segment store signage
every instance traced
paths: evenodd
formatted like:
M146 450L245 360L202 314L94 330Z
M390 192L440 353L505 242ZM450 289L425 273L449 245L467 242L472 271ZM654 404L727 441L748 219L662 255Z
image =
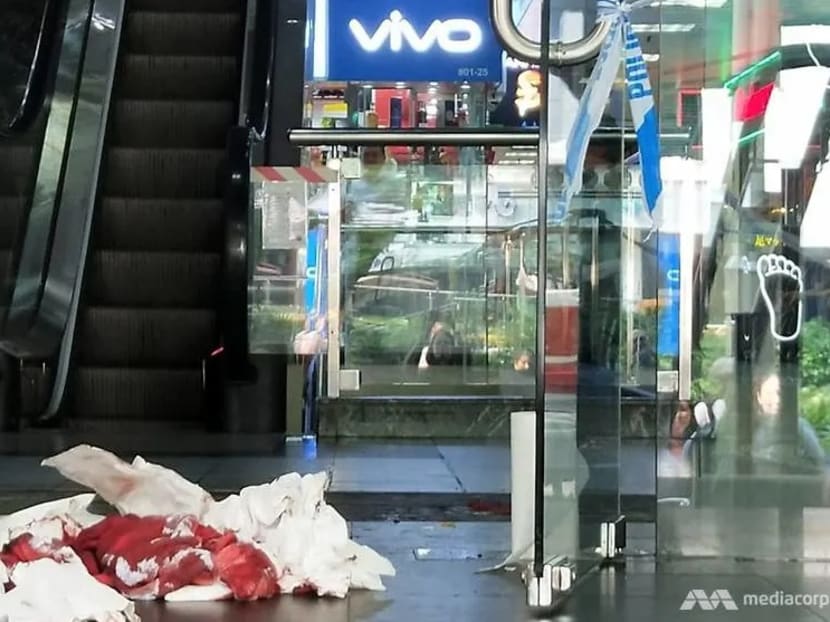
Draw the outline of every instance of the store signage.
M315 78L337 81L384 82L422 82L501 81L502 51L489 22L489 0L456 0L446 3L418 0L327 0L326 10L315 12L315 36L325 36L325 46L317 46L314 51L326 54L323 63L315 56ZM317 5L326 0L314 0Z
M368 52L377 52L387 44L391 52L402 52L405 42L417 53L427 53L436 46L448 54L470 54L479 49L483 40L482 29L475 21L468 19L435 20L423 34L419 34L411 22L398 10L393 10L390 14L370 36L366 28L358 19L351 19L349 26L351 31L361 47Z

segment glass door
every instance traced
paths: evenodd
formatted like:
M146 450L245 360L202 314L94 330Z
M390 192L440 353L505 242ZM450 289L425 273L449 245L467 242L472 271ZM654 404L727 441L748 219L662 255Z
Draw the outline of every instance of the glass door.
M521 226L535 215L535 153L525 148L439 147L368 147L361 147L352 170L344 172L341 188L342 210L340 269L342 324L342 368L347 374L359 372L360 384L347 392L351 396L397 397L486 396L526 397L531 392L526 359L533 341L533 324L521 286L518 263Z
M830 81L830 9L825 4L779 0L731 0L702 8L672 9L671 22L688 24L685 34L669 30L669 13L660 17L662 119L675 118L693 127L698 140L683 166L687 173L668 183L675 189L667 196L693 218L680 230L681 246L688 248L691 261L682 277L689 285L688 316L690 328L680 354L687 359L688 392L664 404L658 440L658 550L662 555L768 559L825 559L830 557L828 463L830 400L829 354L830 322L826 299L830 253L826 204L830 194L828 88Z
M541 137L540 158L543 164L540 218L546 226L546 252L538 255L534 266L546 266L534 276L545 297L537 312L542 319L543 342L537 345L543 371L537 376L536 479L536 532L533 571L538 578L553 569L555 588L566 589L574 578L577 582L617 549L603 534L603 524L613 524L620 516L620 418L624 396L628 395L628 346L623 325L627 309L637 308L642 299L641 272L634 274L623 267L628 254L642 260L647 230L637 225L638 215L631 210L639 195L627 159L632 153L632 131L623 111L626 96L623 83L619 81L609 101L600 127L589 142L581 190L564 213L560 208L569 131L579 121L578 108L591 67L589 63L561 68L543 62L539 68L543 77L545 105L540 120ZM557 39L574 42L586 36L594 24L594 3L586 3L579 11L557 9L540 2L541 25L535 40ZM544 410L544 422L538 421L540 401ZM644 382L654 388L653 376ZM550 28L544 28L550 10ZM565 568L569 578L561 579Z

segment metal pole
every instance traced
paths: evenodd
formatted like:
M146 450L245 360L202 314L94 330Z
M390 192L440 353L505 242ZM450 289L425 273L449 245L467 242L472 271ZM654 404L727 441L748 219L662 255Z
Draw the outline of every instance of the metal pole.
M527 146L537 147L539 141L539 131L535 129L521 130L481 129L462 129L454 128L419 130L406 129L402 130L370 130L359 129L353 130L296 128L288 131L289 142L296 147L306 147L332 145L348 147L371 146L454 146L469 147L492 146L510 147ZM634 143L637 139L636 133L610 128L600 128L592 134L592 140L619 139ZM689 132L667 132L660 135L661 143L686 142L690 140Z
M328 186L329 202L327 253L327 299L328 306L326 321L328 333L327 368L327 393L329 398L340 398L340 360L341 338L341 234L341 183L333 183Z
M538 131L533 130L525 131L490 129L474 129L456 128L434 129L380 130L353 130L301 129L289 130L289 142L295 146L341 145L346 146L383 146L396 145L419 146L536 146L539 139Z
M542 47L540 68L541 80L540 86L541 100L540 110L537 187L538 194L537 209L537 283L535 381L535 446L534 569L535 577L542 579L545 563L544 541L545 533L545 424L546 404L545 361L546 345L545 322L547 303L547 229L548 170L549 150L547 137L549 122L549 90L551 19L551 0L542 0L542 20L541 37Z

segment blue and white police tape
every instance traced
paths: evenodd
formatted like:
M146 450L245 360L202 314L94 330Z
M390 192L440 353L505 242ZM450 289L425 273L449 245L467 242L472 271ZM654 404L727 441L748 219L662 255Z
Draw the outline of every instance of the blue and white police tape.
M597 0L598 20L611 23L611 28L603 45L580 102L575 123L568 139L562 192L552 218L557 223L566 217L573 197L581 191L585 160L591 136L600 125L606 105L610 97L620 64L624 59L627 91L637 135L644 201L655 227L659 225L661 214L662 179L660 169L660 150L658 122L650 80L638 37L632 29L629 14L633 10L653 3L653 0L641 0L620 3L616 0Z

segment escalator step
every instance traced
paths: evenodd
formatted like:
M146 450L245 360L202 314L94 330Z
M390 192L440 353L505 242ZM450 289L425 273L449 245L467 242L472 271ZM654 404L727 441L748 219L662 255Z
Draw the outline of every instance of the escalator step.
M116 97L135 99L232 100L238 99L238 59L234 56L153 56L128 54L122 58Z
M189 252L199 251L208 252L220 248L222 241L222 230L223 204L221 200L182 200L105 198L96 216L95 247L101 250Z
M130 5L130 9L134 11L145 11L200 12L241 12L243 7L243 0L131 0Z
M125 27L125 50L132 54L216 56L227 55L235 55L239 49L242 36L241 16L238 12L223 13L130 12Z
M106 179L104 193L108 196L131 198L215 198L221 195L220 170L224 155L223 150L134 149L124 148L113 148L108 151Z
M147 307L160 308L215 308L219 299L220 259L219 254L183 253L148 253L97 251L91 257L91 264L87 282L87 304L95 306Z
M18 196L27 192L27 187L33 177L36 153L34 147L22 145L4 145L4 149L0 149L0 196Z
M6 249L12 246L17 238L18 232L25 205L25 199L21 197L0 197L0 249Z
M213 310L197 309L182 310L176 309L149 309L94 307L84 309L80 318L78 348L81 365L147 367L151 366L186 367L196 367L216 346L216 318Z
M228 128L234 123L234 105L232 101L191 101L185 102L163 101L121 100L114 103L108 139L110 146L140 148L225 148Z
M76 369L72 400L74 413L81 418L115 419L194 420L201 418L204 409L204 393L202 389L202 367L184 370L162 369L82 367Z

